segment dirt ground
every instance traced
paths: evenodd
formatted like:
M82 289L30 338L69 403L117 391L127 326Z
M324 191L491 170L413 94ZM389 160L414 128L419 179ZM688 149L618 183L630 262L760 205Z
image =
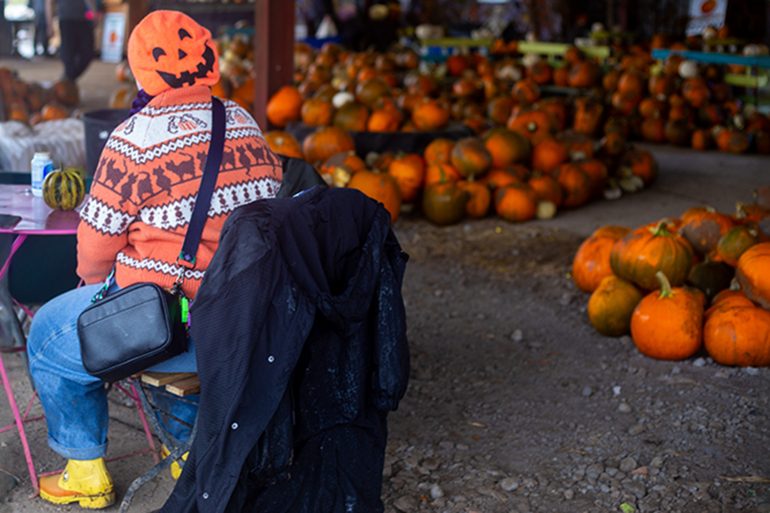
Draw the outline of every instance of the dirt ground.
M770 158L736 157L656 147L662 176L650 190L614 202L603 201L560 215L552 221L512 225L492 218L441 229L406 213L396 224L397 235L410 258L404 288L413 363L409 389L397 412L391 415L383 493L386 512L577 513L587 512L770 513L770 369L736 369L719 366L703 354L681 362L661 362L640 356L629 337L603 338L589 327L585 313L588 296L574 288L568 274L574 252L583 238L601 224L639 225L703 203L731 212L736 200L750 200L752 188L770 182ZM20 446L13 433L0 433L0 499L8 473L21 478L0 508L3 513L63 511L32 498ZM136 415L119 395L113 395L110 455L142 449L143 440ZM131 511L148 512L161 504L174 484L166 474L141 491ZM152 462L145 455L110 463L119 494ZM41 470L57 469L62 461L46 448L44 424L30 424L33 452ZM6 358L21 397L30 397L21 358ZM0 422L9 421L8 408L2 403Z

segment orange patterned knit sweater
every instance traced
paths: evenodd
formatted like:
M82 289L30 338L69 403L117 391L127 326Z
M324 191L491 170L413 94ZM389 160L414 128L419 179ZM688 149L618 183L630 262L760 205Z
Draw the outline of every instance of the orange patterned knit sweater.
M115 129L105 145L95 174L88 201L80 211L81 221L78 231L78 274L88 285L104 280L114 265L117 284L123 287L139 282L153 282L165 288L171 287L181 269L176 262L193 209L211 139L211 92L207 86L194 86L181 89L171 89L157 96L144 108ZM216 249L223 222L236 207L264 198L274 197L280 187L282 172L280 161L270 150L257 124L248 112L233 102L226 101L226 139L220 171L212 198L194 269L185 271L184 293L193 298Z

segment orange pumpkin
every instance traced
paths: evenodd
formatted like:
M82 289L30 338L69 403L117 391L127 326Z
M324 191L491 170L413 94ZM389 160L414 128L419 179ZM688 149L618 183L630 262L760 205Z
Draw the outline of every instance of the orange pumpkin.
M335 113L333 117L333 125L344 130L356 132L366 130L367 123L369 116L369 109L364 105L357 102L348 102L341 106Z
M527 184L511 184L496 189L494 197L495 206L495 210L498 216L510 222L521 222L533 219L535 217L537 209L537 198L533 190Z
M511 114L514 104L514 102L512 98L508 96L499 96L489 101L487 105L487 115L490 120L499 125L505 125Z
M323 174L333 174L336 168L343 167L349 171L351 175L367 168L366 163L352 151L344 151L330 156L320 167L319 171Z
M63 106L54 102L49 102L43 106L40 113L42 121L49 121L56 120L65 119L69 117L69 113L67 109Z
M627 235L630 229L625 227L609 225L599 228L581 244L573 260L572 275L575 284L582 290L586 292L593 292L604 278L613 274L610 264L610 255L615 242Z
M653 227L644 226L632 231L614 245L611 252L610 261L613 273L622 278L632 282L644 289L651 290L657 288L659 284L656 273L661 270L673 285L677 286L684 283L688 275L693 262L693 250L688 241L673 231L673 226L664 221Z
M521 165L513 164L515 165L506 166L502 168L495 168L486 173L481 180L485 184L491 189L495 189L507 185L516 183L520 183L526 179L529 173L528 169Z
M658 143L662 143L666 141L665 126L665 121L660 118L647 118L642 122L641 129L641 133L644 140L649 142Z
M451 182L456 182L463 178L461 174L450 164L446 163L440 163L438 164L428 164L426 170L425 179L424 181L426 186L438 183Z
M641 292L632 284L611 274L602 279L593 292L589 300L587 310L589 321L596 330L603 335L617 337L629 333L632 315L642 298Z
M532 157L532 163L533 169L549 173L553 171L560 165L569 159L569 155L567 147L564 143L554 138L546 138L534 145Z
M396 180L400 193L403 202L412 202L417 196L425 178L425 165L421 157L415 154L404 154L395 158L390 164L388 168L388 173L392 175Z
M568 82L570 87L579 88L587 88L595 85L600 75L600 71L597 64L592 61L587 60L574 64L570 69Z
M728 307L722 306L709 310L704 327L704 343L706 351L718 364L734 366L750 366L755 367L770 366L770 311L757 307L750 303Z
M288 157L304 159L301 147L299 143L294 136L287 132L283 131L274 130L265 132L264 136L270 147L273 152Z
M507 126L510 129L519 133L529 139L532 144L536 144L546 138L550 137L554 131L553 122L549 113L541 110L526 110L512 113L511 117L508 121Z
M492 158L492 167L497 168L503 167L514 163L526 161L529 157L530 151L530 143L525 137L518 133L504 127L498 127L490 130L483 136L484 145Z
M286 126L289 123L300 119L303 100L301 95L295 86L286 85L280 88L269 100L266 109L266 114L269 122L273 125L281 128Z
M703 307L704 299L702 294L693 292L685 288L672 288L664 273L659 270L656 274L661 290L652 292L642 299L636 307L631 318L631 332L634 343L639 351L646 356L663 360L681 360L693 355L702 347Z
M750 145L750 140L748 134L745 132L734 129L723 129L717 129L715 140L717 147L720 151L736 154L746 153Z
M691 147L696 150L701 151L706 151L711 147L712 141L711 135L710 131L703 129L697 129L699 130L694 130L691 136Z
M390 88L388 85L382 78L376 77L359 83L356 88L356 99L360 102L368 107L373 107L376 102L382 98L390 96Z
M489 188L482 183L464 180L457 182L460 189L466 192L468 196L468 200L465 206L465 211L469 218L477 219L485 217L489 212L491 201L491 194Z
M538 85L547 85L553 80L553 69L547 61L539 60L527 69L527 76L533 80Z
M576 208L586 203L590 199L592 191L591 180L581 169L579 165L572 163L568 163L560 165L555 176L564 194L562 205L567 208Z
M575 100L575 112L573 122L573 130L578 133L584 134L590 136L595 134L600 126L604 108L601 103L591 98L585 97L581 97Z
M528 181L528 185L533 189L539 201L547 201L552 203L557 207L561 206L563 199L563 192L557 180L549 175L538 174L532 176Z
M640 73L632 71L627 71L620 76L618 81L617 90L620 94L629 97L639 98L643 95L645 88L644 81Z
M520 103L527 104L531 104L537 101L540 97L540 89L535 81L529 78L518 81L513 87L512 92L513 97L517 99Z
M589 178L591 185L591 191L592 195L597 196L601 194L604 189L608 179L609 174L607 166L600 160L596 159L587 159L576 162L579 167Z
M458 141L454 146L451 153L451 163L463 177L482 176L490 167L492 163L492 157L490 153L479 139L475 138L465 138Z
M534 108L547 112L551 116L552 126L555 130L561 132L566 128L568 115L567 103L563 99L556 97L550 97L538 101Z
M326 126L332 122L333 108L331 102L320 98L312 98L305 101L301 108L301 118L303 123L311 127Z
M441 164L449 164L451 161L451 154L455 144L452 140L444 138L437 138L430 142L426 147L423 154L425 161L428 165Z
M378 173L367 170L363 170L354 174L348 183L348 187L359 190L371 198L381 203L390 214L392 223L396 221L400 212L401 200L397 183L393 177L385 173Z
M736 271L736 276L740 284L742 289L748 298L766 308L770 309L770 242L764 242L755 245L746 250L739 258Z
M67 79L62 79L53 84L52 88L52 92L55 100L66 107L76 107L79 103L79 91L76 83Z
M733 223L730 217L720 213L710 207L693 207L684 212L681 217L682 223L680 228L680 232L688 241L696 251L703 255L708 254L715 249L719 241L732 227Z
M394 107L385 107L387 108L375 109L370 116L367 122L367 131L372 132L397 132L402 120L402 114Z
M332 126L319 128L304 139L302 147L303 153L306 159L314 165L320 163L325 162L328 158L337 153L355 150L355 146L354 141L350 134L340 128Z
M658 170L657 163L650 151L639 148L632 148L624 154L622 161L622 167L626 168L635 176L641 178L645 185L649 185L657 178Z
M701 77L695 77L686 79L682 87L682 94L691 106L697 109L705 105L710 96L710 92L705 80Z
M449 121L450 115L449 111L434 100L427 100L415 106L412 112L412 120L417 130L426 131L436 131L444 128Z

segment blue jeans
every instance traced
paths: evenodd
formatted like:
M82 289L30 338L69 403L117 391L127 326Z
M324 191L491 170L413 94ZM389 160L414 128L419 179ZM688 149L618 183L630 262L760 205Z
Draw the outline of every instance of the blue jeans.
M107 394L104 382L86 372L82 363L76 326L79 314L91 304L91 299L102 285L90 285L71 290L53 299L41 307L34 317L27 342L27 350L29 357L29 369L44 410L48 429L48 443L54 451L68 459L86 460L104 457L107 446L108 415ZM188 351L149 369L160 372L196 372L195 350L191 341ZM194 421L198 406L180 401L173 401L171 405L172 415L191 425ZM166 427L175 439L184 440L189 437L189 427L177 422L165 422Z

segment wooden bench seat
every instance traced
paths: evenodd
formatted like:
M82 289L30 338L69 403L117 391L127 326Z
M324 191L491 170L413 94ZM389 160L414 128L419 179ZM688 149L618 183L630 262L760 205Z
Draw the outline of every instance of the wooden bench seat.
M150 372L142 372L140 376L142 383L152 386L165 388L169 393L182 397L200 393L200 385L197 373L172 373Z

